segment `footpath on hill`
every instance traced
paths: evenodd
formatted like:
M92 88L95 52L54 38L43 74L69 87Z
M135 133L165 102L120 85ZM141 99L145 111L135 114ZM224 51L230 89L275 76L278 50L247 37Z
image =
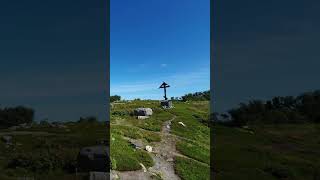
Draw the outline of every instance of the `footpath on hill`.
M139 101L117 105L112 109L111 128L111 151L112 166L111 175L112 179L131 180L147 180L152 179L175 180L186 179L195 180L208 179L209 170L208 161L209 157L208 142L208 128L203 122L206 117L208 104L196 102L187 103L177 102L175 108L167 110L158 107L157 102L143 101ZM147 119L138 119L131 114L132 111L140 107L146 107L150 107L154 110L154 114Z
M170 134L170 128L171 122L175 120L176 117L173 118L163 123L162 129L159 133L161 138L161 142L156 143L156 144L153 148L153 152L150 154L154 161L154 166L149 168L136 171L118 171L112 170L113 179L117 179L115 177L126 180L150 179L157 174L161 173L163 179L177 180L181 179L175 174L174 167L174 156L184 156L177 152L175 146L176 142L176 138ZM130 138L125 138L134 144L140 144L145 147L142 141ZM131 126L130 124L126 126Z

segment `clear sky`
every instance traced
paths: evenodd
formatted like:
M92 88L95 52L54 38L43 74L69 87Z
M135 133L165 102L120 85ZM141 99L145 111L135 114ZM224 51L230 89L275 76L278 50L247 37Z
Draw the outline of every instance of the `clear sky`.
M210 11L209 0L141 0L137 1L127 0L111 0L110 33L111 33L110 46L111 59L110 64L111 88L110 90L112 95L116 94L121 96L125 99L143 98L144 99L163 99L163 90L158 89L163 80L172 86L168 90L168 97L176 96L180 96L190 92L209 90L210 86Z
M241 102L246 102L253 99L267 99L275 96L298 95L303 92L320 89L320 52L319 54L320 30L320 1L316 0L300 1L302 0L269 0L265 1L249 0L222 0L218 1L214 1L214 16L212 20L214 21L214 68L213 72L214 80L214 88L215 104L214 109L217 111L224 111L236 106Z
M78 120L80 116L94 115L98 117L102 120L106 119L106 68L106 5L105 1L95 0L76 0L78 1L64 0L45 1L41 0L21 1L12 1L6 0L0 2L0 59L1 63L0 68L0 107L11 106L24 105L35 109L37 121L46 118L52 121L69 120Z

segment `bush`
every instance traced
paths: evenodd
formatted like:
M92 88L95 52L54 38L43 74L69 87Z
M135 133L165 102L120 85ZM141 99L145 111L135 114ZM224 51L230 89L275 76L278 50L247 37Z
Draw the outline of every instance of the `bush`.
M53 144L45 140L44 140L39 143L35 152L25 153L18 153L13 155L8 163L7 167L13 169L18 169L16 168L24 169L30 172L37 173L41 174L50 172L57 169L62 169L68 172L74 172L76 165L76 153L61 147L59 144Z
M14 126L25 123L29 123L33 122L34 116L34 110L30 108L28 108L21 106L17 106L19 107L8 108L0 109L0 127L2 127L6 128L12 126Z
M241 126L249 124L257 124L261 123L266 124L294 123L300 123L311 122L320 123L320 91L315 91L313 92L305 93L297 97L288 96L282 97L275 97L265 102L264 101L256 100L251 101L248 103L241 103L238 108L236 108L229 110L229 114L231 115L231 119L234 126Z
M114 96L110 96L110 102L120 101L121 100L121 96L117 95L112 95Z

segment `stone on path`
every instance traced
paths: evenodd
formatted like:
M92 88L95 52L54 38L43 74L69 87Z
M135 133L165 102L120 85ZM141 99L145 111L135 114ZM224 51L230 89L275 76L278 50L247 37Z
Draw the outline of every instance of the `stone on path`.
M148 145L147 144L146 149L148 152L152 152L152 147Z

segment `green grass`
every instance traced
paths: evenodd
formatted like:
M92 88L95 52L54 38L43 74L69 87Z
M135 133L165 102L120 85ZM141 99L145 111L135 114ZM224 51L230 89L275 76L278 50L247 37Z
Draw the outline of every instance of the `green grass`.
M206 118L203 113L202 111L192 110L190 109L194 109L194 104L192 103L186 104L188 103L176 103L174 108L170 110L172 114L174 114L178 117L172 123L172 133L185 138L196 141L203 144L204 145L209 146L210 142L210 128L201 122L197 120L199 119L195 117L195 115L203 118L204 119ZM187 126L185 127L179 124L179 122L182 122ZM207 106L209 104L203 104L203 106Z
M176 157L175 164L175 170L182 180L209 180L210 169L208 165L203 164L193 160L179 157Z
M181 178L186 179L209 179L209 174L208 165L210 161L209 153L210 131L206 124L208 119L209 109L209 102L191 102L187 103L179 102L174 102L174 109L165 110L160 107L159 101L133 101L114 105L111 111L111 134L117 135L118 137L128 137L134 139L139 139L149 143L162 141L159 135L164 122L170 120L176 115L176 119L172 123L171 127L172 133L180 137L181 138L176 147L179 152L195 160L183 159L176 159L176 170ZM115 149L111 153L111 157L116 164L114 168L120 170L131 170L140 169L139 161L134 152L132 147L124 140L120 140L118 144L111 143L111 149ZM154 114L149 119L139 120L129 114L135 109L140 107L148 107L153 109ZM177 123L180 121L184 123L188 126L184 127ZM116 156L113 152L116 152ZM191 168L191 171L187 170Z
M162 125L164 122L172 118L174 116L167 111L163 110L156 110L154 115L149 118L150 119L138 121L136 126L137 126L143 129L147 130L154 131L158 132L161 131Z
M309 180L319 178L320 170L319 166L320 158L320 148L319 125L311 124L298 124L294 125L272 125L255 127L251 127L255 133L251 134L238 128L223 127L218 125L214 127L215 138L214 159L216 174L216 179L252 179L253 177L256 179L290 179L295 180L304 179Z
M114 105L114 107L111 111L112 116L111 117L111 123L118 122L121 124L124 123L127 125L132 125L146 130L158 132L160 131L162 126L163 122L168 120L172 118L173 116L170 112L163 110L159 106L159 102L157 101L133 101L135 102ZM153 109L154 114L148 119L143 120L139 120L135 117L131 115L135 109L141 107L148 107Z
M121 171L127 170L126 171L138 170L142 168L139 163L141 163L145 166L148 167L153 166L153 162L152 158L148 155L148 153L141 150L137 150L132 147L129 142L121 138L121 136L116 135L112 134L112 138L111 143L110 150L112 165L112 169L113 169Z
M28 129L20 129L17 131L42 132L48 132L48 135L37 134L17 135L12 135L13 146L6 148L4 143L0 140L0 169L1 175L0 179L7 179L24 176L35 176L35 172L37 178L46 177L45 179L57 179L58 176L61 179L73 179L74 173L70 172L63 167L64 165L71 164L75 162L80 149L85 146L96 145L96 140L103 139L108 140L106 136L108 130L105 124L97 122L98 123L68 123L67 128L59 128L47 127L38 125ZM25 167L9 168L7 167L12 160L23 157L24 161L31 164ZM41 166L45 169L38 172L31 168L33 165L39 167Z
M174 108L167 110L162 109L158 101L134 101L132 102L119 104L115 104L112 110L111 122L111 133L114 134L135 139L140 139L146 142L158 142L161 140L159 134L156 133L160 131L164 122L169 120L176 116L176 120L172 121L171 132L181 138L176 147L179 152L195 160L183 159L177 159L176 170L181 178L186 179L209 179L209 174L208 165L210 162L210 153L209 149L210 145L210 130L206 124L208 119L209 109L209 102L190 102L186 103L180 102L174 102ZM139 107L148 107L153 109L154 113L149 119L143 120L137 120L134 116L130 116L134 109ZM116 160L117 169L125 170L140 169L137 159L130 156L130 164L126 161L122 160ZM127 157L132 154L132 147L126 142L122 142L122 144L111 144L119 149L123 149L116 158L121 159ZM181 121L188 126L184 127L177 123ZM117 152L121 150L113 150ZM110 156L114 156L112 152ZM187 170L191 167L191 171Z
M206 147L204 147L200 145L194 144L196 143L190 142L181 141L176 144L176 146L177 150L183 154L189 157L199 161L205 163L209 165L210 163L210 149Z
M152 132L148 131L144 131L140 129L135 127L131 127L118 125L113 125L111 131L111 133L120 135L134 139L142 139L148 142L157 142L161 141L161 138L159 134Z

